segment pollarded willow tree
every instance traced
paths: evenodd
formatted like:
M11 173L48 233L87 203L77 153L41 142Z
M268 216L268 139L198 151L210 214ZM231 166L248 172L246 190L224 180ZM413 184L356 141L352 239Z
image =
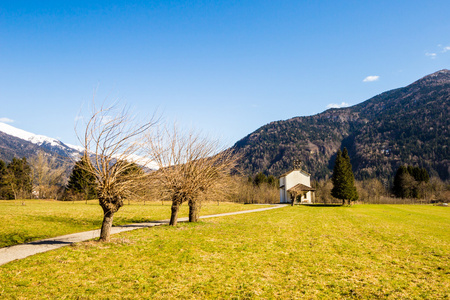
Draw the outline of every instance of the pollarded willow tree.
M193 131L183 132L175 127L171 129L166 128L155 131L147 139L147 143L149 156L158 167L158 171L152 173L152 182L155 190L160 190L159 195L172 201L170 225L176 225L179 209L182 203L187 202L189 206L189 222L198 222L201 199L207 194L211 195L220 190L224 191L229 180L230 169L235 165L236 159L231 150L222 149L218 141L208 139Z
M97 184L97 195L104 214L99 241L109 241L114 214L123 206L123 199L134 195L147 186L145 182L149 174L136 167L136 163L146 166L146 162L141 155L143 135L156 123L154 117L149 121L140 123L131 117L128 109L119 109L115 106L106 108L102 107L96 109L94 104L93 113L86 123L83 135L78 135L84 149L84 159L87 163L83 165L86 171L94 176Z

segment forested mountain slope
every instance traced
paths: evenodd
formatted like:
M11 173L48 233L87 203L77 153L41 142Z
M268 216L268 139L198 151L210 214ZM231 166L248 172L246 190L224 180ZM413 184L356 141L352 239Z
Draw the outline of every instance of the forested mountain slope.
M450 143L450 111L449 107L450 91L450 70L442 70L425 77L406 87L385 92L357 105L348 108L332 109L313 116L297 117L288 120L273 122L262 127L236 143L233 148L244 155L239 164L246 173L264 172L268 174L279 175L291 168L294 159L301 159L304 163L304 167L316 180L330 176L335 153L344 146L348 148L355 174L357 178L377 177L386 179L392 177L399 165L408 164L424 167L433 175L438 175L443 179L449 179L450 160L448 147Z

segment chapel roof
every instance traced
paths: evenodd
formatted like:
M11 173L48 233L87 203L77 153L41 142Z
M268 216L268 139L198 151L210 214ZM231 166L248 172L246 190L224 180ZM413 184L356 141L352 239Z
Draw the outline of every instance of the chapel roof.
M288 192L297 192L309 191L313 191L317 190L313 188L300 183L296 185L289 189L288 188Z

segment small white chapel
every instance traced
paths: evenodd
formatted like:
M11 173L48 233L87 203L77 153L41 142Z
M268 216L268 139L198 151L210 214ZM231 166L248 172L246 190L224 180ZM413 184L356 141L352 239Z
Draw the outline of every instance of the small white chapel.
M279 191L280 189L280 203L294 203L295 201L306 204L313 203L315 196L315 189L311 187L310 177L311 175L301 169L301 161L297 160L294 163L294 169L280 176L279 180L280 184Z

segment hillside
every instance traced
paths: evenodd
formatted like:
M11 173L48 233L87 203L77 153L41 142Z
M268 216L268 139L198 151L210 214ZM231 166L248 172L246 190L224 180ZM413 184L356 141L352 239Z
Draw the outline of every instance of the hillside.
M62 165L72 166L81 156L84 150L84 147L70 145L53 138L28 132L4 123L0 123L0 159L8 163L15 157L20 158L25 157L29 159L34 156L40 151L44 152L48 155L56 158L56 161ZM136 155L130 155L129 158L146 169L152 170L157 169L157 165L147 161L143 156Z
M38 135L19 129L7 124L0 123L0 159L6 162L10 162L14 156L19 158L24 157L28 159L36 155L38 151L42 151L54 157L56 157L59 162L64 163L72 164L74 159L75 159L82 153L74 146L68 146L60 141L46 136Z
M356 177L361 178L377 177L386 179L390 178L398 167L403 164L410 164L424 167L433 175L437 175L443 179L449 179L450 159L448 146L450 142L449 129L450 70L442 70L425 77L405 87L383 93L355 106L338 109L331 109L313 116L297 117L288 120L273 122L262 127L236 143L233 148L244 155L239 164L246 173L264 172L268 174L279 175L291 168L294 159L302 159L305 168L316 179L330 177L336 151L344 146L348 148Z

